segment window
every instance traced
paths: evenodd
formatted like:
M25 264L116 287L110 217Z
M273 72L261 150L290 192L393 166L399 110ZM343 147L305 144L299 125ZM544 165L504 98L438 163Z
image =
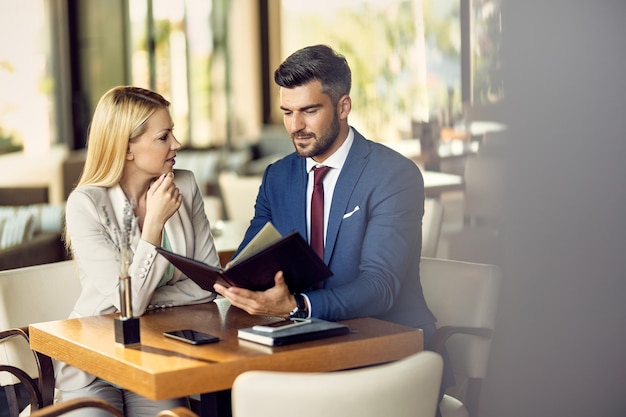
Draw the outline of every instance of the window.
M283 0L245 4L223 0L126 0L122 2L69 2L61 0L0 1L1 8L11 12L0 14L0 35L9 40L19 34L20 42L5 42L0 53L0 150L25 148L43 152L62 137L69 145L84 144L87 125L98 97L114 84L130 83L159 91L170 100L177 136L185 146L201 148L227 144L233 139L254 137L263 123L279 122L278 106L271 102L277 94L270 75L278 63L297 48L316 43L327 43L345 55L353 70L353 111L349 122L374 140L389 141L413 137L412 122L438 119L443 125L462 121L461 74L461 19L472 21L471 83L475 103L496 102L502 98L503 84L500 75L500 0ZM78 24L78 33L68 35L67 5L75 5L76 15L70 15L70 29ZM461 5L472 5L467 17L461 17Z
M383 142L412 137L412 121L425 121L442 118L453 119L461 114L460 81L460 41L459 0L318 0L313 2L306 0L282 0L281 5L281 51L283 58L303 46L320 43L328 44L345 56L353 70L353 86L351 94L353 105L350 122L365 135Z
M208 147L216 137L223 137L224 133L219 131L212 117L212 96L216 90L211 79L211 64L215 57L212 20L213 14L213 2L205 0L172 1L166 0L129 0L129 7L131 42L131 80L132 84L152 89L162 94L171 101L171 112L175 127L176 137L185 145L195 147Z
M27 2L7 0L0 0L0 37L3 41L0 50L0 130L0 153L23 150L29 153L45 153L58 139L55 106L55 90L59 86L55 83L54 72L54 55L52 51L52 34L50 28L51 19L46 0L32 0ZM18 33L19 42L10 40L15 38Z
M502 25L500 0L472 0L472 7L472 61L472 103L477 106L484 106L496 103L503 99L504 91L504 82L502 78Z

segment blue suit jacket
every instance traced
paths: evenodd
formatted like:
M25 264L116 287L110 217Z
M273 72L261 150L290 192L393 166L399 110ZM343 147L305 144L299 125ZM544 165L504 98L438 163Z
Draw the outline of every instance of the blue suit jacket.
M402 324L418 327L434 323L435 319L425 303L420 282L419 269L421 250L421 225L424 208L424 191L422 175L415 163L383 145L367 140L355 130L354 141L336 184L328 220L324 260L334 274L326 281L323 289L305 292L312 304L312 316L329 320L340 320L366 316L373 316ZM305 159L293 153L267 167L257 197L254 216L239 249L244 247L267 221L271 221L282 235L296 230L307 240L306 205L307 177Z

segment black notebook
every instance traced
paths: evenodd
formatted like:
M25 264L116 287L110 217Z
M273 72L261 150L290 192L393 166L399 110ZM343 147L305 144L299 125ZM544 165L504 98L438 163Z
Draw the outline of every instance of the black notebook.
M299 326L273 332L255 330L251 327L238 330L238 338L269 346L279 346L336 336L348 334L351 330L348 326L334 322L327 321L319 319L311 319L311 323Z
M269 239L269 243L260 245L258 241L263 241L261 233L277 233L269 222L250 243L257 247L252 251L246 251L247 247L241 252L248 252L245 257L238 256L224 268L207 265L203 262L157 247L157 251L202 288L209 291L213 291L213 285L217 282L227 287L235 286L257 291L262 291L274 286L274 276L277 271L282 270L287 284L292 293L302 292L332 275L330 270L296 230L282 237L278 235L274 238Z

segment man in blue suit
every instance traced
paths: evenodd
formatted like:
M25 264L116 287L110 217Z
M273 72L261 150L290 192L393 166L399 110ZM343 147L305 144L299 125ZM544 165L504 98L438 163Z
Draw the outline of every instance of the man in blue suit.
M267 167L256 201L255 213L239 250L244 247L269 220L284 235L296 229L306 240L310 235L310 204L313 186L313 167L324 165L331 168L324 178L325 245L323 258L333 274L320 289L312 289L300 294L290 294L281 272L276 274L274 287L262 292L255 292L240 288L216 285L215 289L233 304L252 314L299 317L315 317L333 321L369 316L423 329L426 341L435 329L435 318L425 303L420 282L421 226L424 209L424 191L422 175L415 163L387 147L366 139L347 123L351 108L351 72L345 58L326 46L316 45L299 50L286 59L275 72L274 79L280 87L280 102L285 126L295 146L295 152Z

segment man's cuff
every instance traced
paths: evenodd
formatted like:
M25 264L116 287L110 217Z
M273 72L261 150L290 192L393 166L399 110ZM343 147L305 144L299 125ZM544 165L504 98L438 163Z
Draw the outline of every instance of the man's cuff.
M303 298L304 298L307 305L308 317L305 318L311 318L312 316L312 309L310 300L306 294L302 293Z

